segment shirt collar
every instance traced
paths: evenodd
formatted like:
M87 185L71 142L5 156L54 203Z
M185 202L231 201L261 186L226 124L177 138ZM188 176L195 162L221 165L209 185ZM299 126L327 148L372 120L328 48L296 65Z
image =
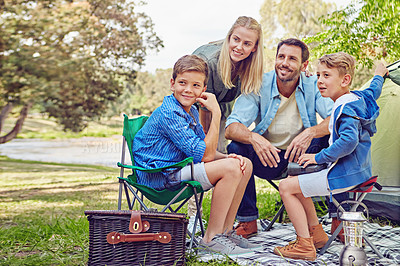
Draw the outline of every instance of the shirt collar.
M277 85L277 76L275 70L274 73L273 87L271 96L274 98L279 96L279 91ZM301 72L299 78L299 82L297 86L295 92L298 88L299 89L304 93L303 82L303 72Z
M197 124L195 120L193 115L193 111L195 107L192 105L190 109L190 113L188 113L184 110L182 106L179 102L174 96L173 94L170 95L165 97L167 100L174 104L179 111L179 112L184 114L187 119L189 119L189 123L192 124L197 125Z

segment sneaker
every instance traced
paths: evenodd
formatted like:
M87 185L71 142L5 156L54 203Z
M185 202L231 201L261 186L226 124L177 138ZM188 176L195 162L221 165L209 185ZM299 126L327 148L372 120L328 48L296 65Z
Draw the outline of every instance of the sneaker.
M234 243L240 247L246 249L252 249L250 250L258 249L262 247L262 245L258 244L254 244L249 242L248 240L241 236L237 234L235 230L232 230L226 233L225 232L225 236Z
M205 243L202 239L199 242L198 250L202 250L231 256L246 254L253 252L251 250L242 248L238 246L225 236L226 235L221 234L217 234L209 243Z
M239 222L239 223L235 228L237 235L239 235L245 238L248 238L257 234L257 220L252 220L254 221L246 222Z

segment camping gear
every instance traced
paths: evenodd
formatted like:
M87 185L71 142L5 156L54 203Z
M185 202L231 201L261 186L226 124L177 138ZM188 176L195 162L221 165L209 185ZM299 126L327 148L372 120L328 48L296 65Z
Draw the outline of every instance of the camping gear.
M342 203L340 203L335 199L335 195L332 195L332 201L338 209L338 211L345 213L344 209L341 205L347 202L352 204L351 209L350 207L350 212L356 212L359 205L364 205L362 202L367 194L367 193L371 192L374 187L378 190L382 189L381 185L377 183L377 176L375 176L362 183L357 186L348 192L354 193L351 201L347 200ZM341 230L343 226L343 220L336 229L323 248L319 252L319 254L324 254L327 249L328 249L332 242L337 236ZM378 251L374 244L372 243L366 235L362 235L362 237L370 246L374 252L379 258L383 258L382 254Z
M377 103L380 108L380 114L376 121L377 132L371 139L372 143L371 147L372 167L372 174L380 176L380 185L385 186L400 187L400 123L398 123L400 116L400 60L388 66L389 74L384 83L381 95L377 101ZM368 81L360 90L366 89L369 85L371 81Z
M184 265L185 261L185 249L187 221L185 214L132 211L94 211L84 211L89 221L89 258L88 265Z
M150 187L137 183L136 175L136 171L140 171L152 173L161 172L170 169L177 169L182 168L189 164L192 166L192 180L193 180L193 158L189 157L179 162L169 166L160 168L146 169L141 167L135 166L135 161L132 152L132 146L135 135L144 125L148 118L147 116L142 116L130 119L124 114L123 141L121 163L116 164L120 167L119 186L118 209L121 210L122 198L122 192L124 189L129 209L132 210L137 199L141 210L149 211L149 207L143 202L143 196L152 202L156 204L164 206L161 212L169 211L173 213L177 213L193 195L195 199L197 211L194 223L193 231L189 233L190 239L189 249L191 250L193 243L198 244L194 237L197 224L199 221L202 235L204 237L204 227L202 222L200 209L204 193L201 184L197 181L183 181L172 189L156 190ZM125 149L127 145L131 159L132 165L125 165ZM131 169L133 173L124 178L124 169ZM174 209L171 205L183 201ZM131 202L129 191L134 196Z
M339 214L339 207L337 211L337 216L343 223L344 232L345 238L345 245L341 252L339 259L339 264L342 265L357 266L366 265L367 261L367 257L365 252L362 246L363 232L363 223L368 220L368 210L365 204L355 201L347 200L342 202L339 206L340 206L346 203L358 204L363 207L367 214L367 218L363 216L363 212L359 211L347 212L343 212Z

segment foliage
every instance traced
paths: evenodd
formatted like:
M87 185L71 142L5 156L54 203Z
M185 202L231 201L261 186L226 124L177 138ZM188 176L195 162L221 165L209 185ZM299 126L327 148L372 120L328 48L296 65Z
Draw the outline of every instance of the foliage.
M320 23L327 29L319 33L312 37L307 38L306 42L310 44L316 43L316 47L311 51L314 58L339 51L344 51L354 56L357 60L359 65L371 68L375 59L376 60L384 59L390 63L400 58L400 15L400 8L399 1L387 0L382 1L366 0L356 0L343 9L334 12L320 19Z
M127 84L126 89L118 100L111 104L110 110L108 114L110 116L118 115L121 113L126 113L130 115L137 115L144 114L148 115L162 103L164 97L171 94L170 87L170 80L172 76L172 69L157 69L154 74L147 72L138 72L135 82Z
M264 42L266 49L266 63L269 68L273 68L275 57L275 48L280 39L292 37L300 39L317 34L323 30L325 27L318 22L319 17L333 11L336 5L320 0L305 0L300 3L295 0L265 0L260 10L261 20L260 22L263 28ZM299 8L299 3L302 6Z
M143 13L135 13L136 2L129 0L96 0L80 1L44 0L38 1L19 0L15 1L5 1L5 5L0 5L0 98L0 107L9 102L18 105L25 105L29 100L42 107L42 111L55 118L67 129L77 132L86 127L87 121L102 116L108 103L120 97L124 87L124 81L132 81L136 75L136 71L143 63L148 49L158 50L162 45L162 41L155 35L151 19Z

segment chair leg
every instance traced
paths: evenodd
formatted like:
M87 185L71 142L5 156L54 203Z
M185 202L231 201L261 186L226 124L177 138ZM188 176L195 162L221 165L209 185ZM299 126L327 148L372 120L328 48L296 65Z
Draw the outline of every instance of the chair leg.
M263 225L265 224L261 224L265 231L269 231L272 227L275 222L278 218L279 217L280 217L280 221L282 221L282 218L281 218L283 214L283 212L285 209L285 207L283 203L280 208L276 214L268 225L268 226Z
M204 237L204 226L202 221L200 209L204 194L204 192L203 191L200 195L200 199L199 200L197 196L197 192L196 188L193 188L194 192L194 197L196 205L196 214L193 228L192 232L189 232L189 235L191 239L189 247L189 250L192 250L193 245L194 241L196 245L198 244L196 240L195 239L195 235L197 224L198 220L199 221L201 230L201 236Z
M124 181L124 186L126 198L129 210L132 210L133 208L133 207L130 201L130 195L129 197L128 187L126 183Z
M172 208L169 207L174 203L175 203L176 199L187 189L189 185L185 185L187 186L183 189L177 194L175 196L162 210L161 212L163 212L168 209L172 212L173 212Z
M320 255L323 255L329 247L331 244L336 238L341 230L343 226L343 222L341 222L334 232L328 240L328 241L324 246L319 252Z
M382 254L378 251L375 245L371 242L367 236L363 235L363 238L372 249L377 256L378 254L378 256L380 259L384 258Z
M118 202L118 210L121 210L122 198L122 194L123 180L119 179L119 187Z
M139 196L134 190L133 188L127 185L126 186L131 192L138 201L141 207L141 209L144 209L145 211L149 211L149 208L145 205L143 201ZM128 200L128 204L130 205L130 203Z

